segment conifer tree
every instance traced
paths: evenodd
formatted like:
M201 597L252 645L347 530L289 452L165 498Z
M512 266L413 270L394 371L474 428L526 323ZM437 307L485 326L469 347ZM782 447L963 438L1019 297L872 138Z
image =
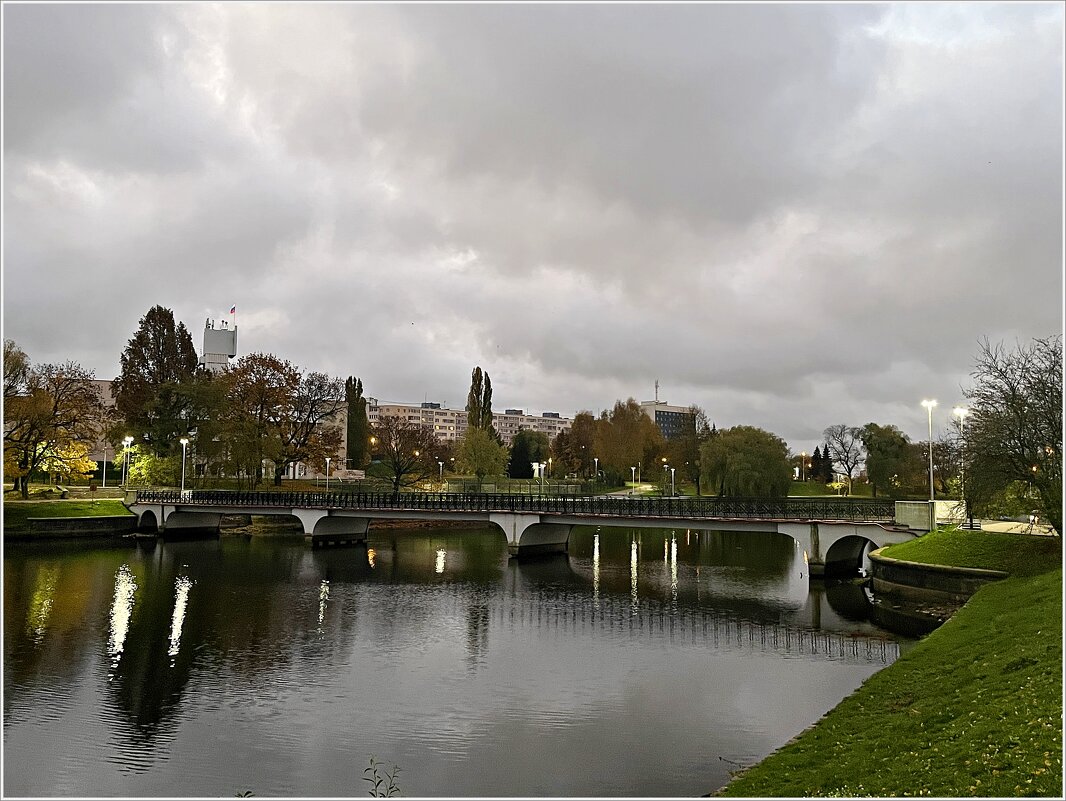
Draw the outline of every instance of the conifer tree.
M367 402L363 394L363 386L360 378L350 376L345 383L345 399L347 407L346 450L346 458L351 469L360 469L366 464L369 444L369 423L367 413Z

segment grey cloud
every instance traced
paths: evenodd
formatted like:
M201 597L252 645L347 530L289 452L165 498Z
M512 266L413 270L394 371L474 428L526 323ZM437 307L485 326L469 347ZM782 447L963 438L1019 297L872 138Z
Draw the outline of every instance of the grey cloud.
M897 422L914 436L924 432L923 395L957 400L981 336L1012 341L1061 329L1062 12L1039 6L920 8L907 5L506 6L180 5L170 6L5 6L5 329L36 359L77 358L107 376L144 311L156 302L169 306L193 329L237 302L241 351L270 350L305 367L361 376L370 395L393 400L446 400L461 407L474 363L490 370L500 404L564 412L608 408L616 398L648 399L658 378L674 403L700 402L722 426L748 422L772 429L800 448L832 423Z

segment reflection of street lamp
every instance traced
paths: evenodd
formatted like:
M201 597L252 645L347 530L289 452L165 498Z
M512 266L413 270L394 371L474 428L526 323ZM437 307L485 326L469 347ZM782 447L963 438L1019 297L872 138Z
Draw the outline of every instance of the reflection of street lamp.
M328 488L329 476L331 457L325 457L326 470L325 473L325 489L328 493Z
M936 399L924 400L920 404L927 409L928 417L928 438L929 460L929 476L930 498L929 496L930 509L929 513L930 531L935 530L935 502L933 477L932 432L932 424L931 420L932 410L937 404Z
M182 448L182 459L181 482L180 488L182 493L184 492L185 476L186 453L189 440L183 437L180 441Z

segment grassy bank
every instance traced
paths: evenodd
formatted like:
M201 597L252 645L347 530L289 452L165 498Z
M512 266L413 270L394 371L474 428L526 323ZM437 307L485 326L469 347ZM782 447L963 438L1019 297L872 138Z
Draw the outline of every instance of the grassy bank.
M730 796L1039 796L1062 797L1062 586L1060 539L946 531L885 550L888 555L913 561L1007 570L1013 577L981 588L956 615L889 667L876 674L805 733L735 779L719 794Z
M84 500L22 501L5 498L3 502L3 527L5 532L18 533L25 532L28 527L26 522L27 518L110 516L130 514L120 500L100 500L96 501Z

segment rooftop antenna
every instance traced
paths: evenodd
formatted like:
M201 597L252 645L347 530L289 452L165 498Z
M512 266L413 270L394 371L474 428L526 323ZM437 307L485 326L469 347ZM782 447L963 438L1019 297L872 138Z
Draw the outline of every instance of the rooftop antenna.
M659 401L658 393L659 387L659 383L657 379L656 379L654 384L655 390L655 402L658 403Z

